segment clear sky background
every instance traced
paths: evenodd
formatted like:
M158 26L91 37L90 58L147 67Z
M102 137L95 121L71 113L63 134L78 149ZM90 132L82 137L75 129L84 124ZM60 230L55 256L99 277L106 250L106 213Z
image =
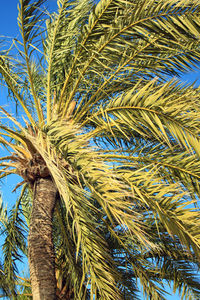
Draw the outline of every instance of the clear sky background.
M18 13L17 8L18 0L0 0L0 35L1 39L4 36L11 39L14 38L19 38L20 35L17 24L17 15ZM10 178L3 182L0 182L0 192L2 195L3 199L8 206L8 207L12 207L17 197L17 193L10 193L14 188L16 184L17 178ZM196 81L196 85L200 85L200 70L196 69L192 72L189 72L181 76L180 80L185 83L191 83ZM5 90L0 87L0 105L6 105L9 110L13 109L14 113L14 108L11 102L7 99ZM51 10L56 8L56 0L48 0L48 5ZM177 295L173 295L167 297L168 300L178 300L181 298ZM0 147L0 156L3 155L2 149ZM171 293L168 288L165 288ZM25 269L25 267L21 269Z

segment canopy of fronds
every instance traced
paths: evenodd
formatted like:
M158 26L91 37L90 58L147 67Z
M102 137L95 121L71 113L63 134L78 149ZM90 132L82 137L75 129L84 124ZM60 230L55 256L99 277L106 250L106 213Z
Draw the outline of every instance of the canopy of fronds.
M50 174L59 192L55 214L54 223L58 289L60 293L73 288L74 299L138 299L138 291L142 288L146 297L150 299L165 299L164 284L168 283L188 299L198 299L200 295L200 285L196 271L199 267L200 247L200 222L198 205L200 193L200 111L199 88L181 85L178 80L168 79L190 69L200 62L200 2L195 0L102 0L95 4L89 0L58 0L58 11L52 14L47 13L44 0L19 0L18 22L22 39L14 40L12 46L6 50L2 47L0 54L0 77L2 84L6 85L22 116L16 117L0 106L0 142L8 154L1 158L1 178L13 174L19 174L24 180L16 187L22 186L22 194L15 210L8 216L2 207L1 214L2 229L6 236L4 247L5 262L1 272L2 289L8 293L16 293L16 278L15 260L19 259L18 248L26 254L26 230L24 214L29 225L31 205L31 189L36 179ZM13 248L8 247L12 242Z

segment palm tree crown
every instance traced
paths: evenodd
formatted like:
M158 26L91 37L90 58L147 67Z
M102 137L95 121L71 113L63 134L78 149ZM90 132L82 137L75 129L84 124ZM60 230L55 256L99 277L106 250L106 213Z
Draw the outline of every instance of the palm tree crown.
M13 238L14 253L4 245L4 252L17 256L18 247L27 255L25 236L22 231L25 219L30 230L28 244L33 299L55 299L55 296L34 296L43 292L37 290L36 281L42 277L35 264L36 251L34 245L37 239L46 245L44 251L51 249L50 255L56 282L56 291L58 299L137 299L140 285L148 299L165 299L163 284L167 282L189 299L198 299L200 295L200 285L193 269L199 267L200 227L198 204L200 193L199 183L200 175L200 118L199 89L191 85L183 86L179 81L168 77L176 76L198 64L200 60L200 5L198 0L101 0L96 4L89 0L57 0L58 11L50 15L45 9L45 0L19 0L18 22L22 40L14 40L12 46L7 50L2 49L0 55L0 80L7 86L10 96L23 111L23 116L14 117L1 106L0 143L10 154L0 159L1 178L11 174L18 174L23 178L16 188L22 187L21 196L10 217L5 215L5 209L1 208L1 219L8 239L14 229L13 237L20 232L19 239ZM9 295L15 295L15 270L11 271L7 260L2 268L2 288ZM40 234L47 223L53 229ZM37 233L48 237L44 242L36 237ZM18 223L17 229L9 225ZM46 218L42 209L48 211ZM20 219L19 212L25 216Z

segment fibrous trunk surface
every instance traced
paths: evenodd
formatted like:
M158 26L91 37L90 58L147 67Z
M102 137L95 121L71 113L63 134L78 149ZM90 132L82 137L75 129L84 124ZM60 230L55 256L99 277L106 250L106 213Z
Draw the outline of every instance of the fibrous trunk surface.
M32 288L33 300L52 300L56 299L56 290L55 267L55 263L54 250L52 236L52 220L55 203L56 199L56 195L57 191L54 183L50 177L46 178L39 178L35 181L34 186L34 195L33 204L30 227L29 229L28 246L29 251L28 255L29 259L30 275Z

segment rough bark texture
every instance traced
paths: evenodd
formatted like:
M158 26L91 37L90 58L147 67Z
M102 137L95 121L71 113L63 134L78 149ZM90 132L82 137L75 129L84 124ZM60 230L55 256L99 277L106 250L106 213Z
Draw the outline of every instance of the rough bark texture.
M32 288L33 300L52 300L56 299L56 290L55 267L55 260L53 243L52 238L52 220L53 214L56 198L56 188L53 182L50 177L48 178L41 178L37 179L34 185L34 196L31 220L30 229L29 228L28 247L29 251L28 255L29 259L30 275Z

